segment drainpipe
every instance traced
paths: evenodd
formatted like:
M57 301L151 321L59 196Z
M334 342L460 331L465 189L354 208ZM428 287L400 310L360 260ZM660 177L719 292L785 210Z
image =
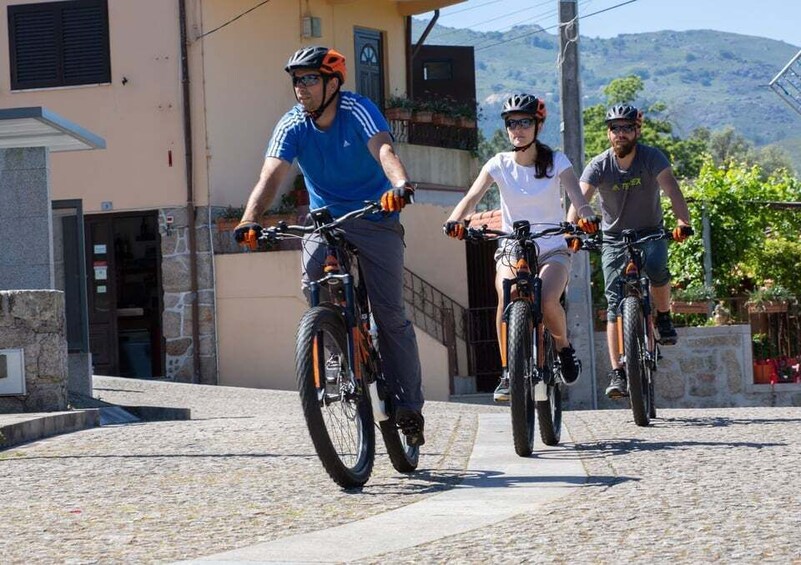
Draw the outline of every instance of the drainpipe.
M200 360L198 276L196 213L194 200L192 136L190 104L190 86L188 60L188 49L186 19L186 0L179 0L180 39L181 49L181 73L183 108L183 122L185 153L186 181L187 192L186 199L190 275L192 324L192 384L200 383Z

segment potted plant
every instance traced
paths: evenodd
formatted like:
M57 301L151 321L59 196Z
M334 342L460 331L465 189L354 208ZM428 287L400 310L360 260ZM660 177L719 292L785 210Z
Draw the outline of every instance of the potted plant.
M388 120L402 120L407 121L411 119L414 106L413 102L404 96L398 95L394 95L387 99L385 106L385 115Z
M430 102L426 101L414 101L412 117L412 121L416 123L431 123L433 118L433 111L431 108Z
M777 353L776 346L765 333L756 333L752 336L753 366L753 380L754 384L770 384L772 380L775 383L778 378L777 368L774 360Z
M687 288L681 289L682 288L673 289L671 296L671 312L679 314L708 314L710 309L711 301L715 298L713 289L699 284L690 284Z
M763 286L749 293L747 304L749 313L756 314L765 314L786 312L788 308L788 304L795 299L794 295L786 288L780 285L775 285L772 280L766 280Z
M455 125L456 114L455 110L456 106L455 101L449 96L436 98L430 102L430 106L433 111L432 122L436 125L442 125L451 126Z
M455 124L457 127L475 129L481 112L475 101L471 101L471 102L460 104L456 107L455 112L456 117Z

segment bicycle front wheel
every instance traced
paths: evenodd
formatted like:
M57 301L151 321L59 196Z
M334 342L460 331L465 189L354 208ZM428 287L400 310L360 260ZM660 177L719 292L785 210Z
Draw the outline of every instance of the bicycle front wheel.
M510 399L513 437L514 447L517 454L522 457L530 456L533 450L535 415L533 392L531 388L532 346L532 337L533 329L529 306L526 302L519 300L511 304L507 326L508 335L507 344L507 357L510 385Z
M551 334L546 330L543 337L544 356L543 381L539 386L545 389L546 398L542 400L536 399L536 413L539 425L540 436L544 444L551 446L557 445L560 441L561 431L562 403L560 381L556 378L555 371L557 366L556 357L557 359L556 349Z
M375 433L373 416L368 393L361 383L355 380L349 367L347 337L344 319L337 310L325 306L317 306L307 311L301 319L296 338L296 375L305 419L317 454L329 476L343 488L359 487L367 483L373 467L375 448Z
M625 367L629 390L630 401L635 423L639 426L649 426L651 410L650 405L650 377L645 355L644 326L645 322L640 301L635 297L631 296L625 298L622 304Z

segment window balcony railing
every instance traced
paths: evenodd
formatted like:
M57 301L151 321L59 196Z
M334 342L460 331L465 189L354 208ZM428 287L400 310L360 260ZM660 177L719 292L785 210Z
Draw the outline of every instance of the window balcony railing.
M410 120L390 119L389 122L392 133L396 141L412 144L470 151L476 151L478 147L478 130L474 127L462 127L454 125L446 125L429 122L417 122Z

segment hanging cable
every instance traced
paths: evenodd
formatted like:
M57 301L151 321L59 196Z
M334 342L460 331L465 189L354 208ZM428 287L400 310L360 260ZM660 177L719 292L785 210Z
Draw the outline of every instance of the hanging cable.
M203 38L223 28L253 11L265 4L271 0L263 0L263 1L219 26L209 31L202 34L195 39L198 40Z

